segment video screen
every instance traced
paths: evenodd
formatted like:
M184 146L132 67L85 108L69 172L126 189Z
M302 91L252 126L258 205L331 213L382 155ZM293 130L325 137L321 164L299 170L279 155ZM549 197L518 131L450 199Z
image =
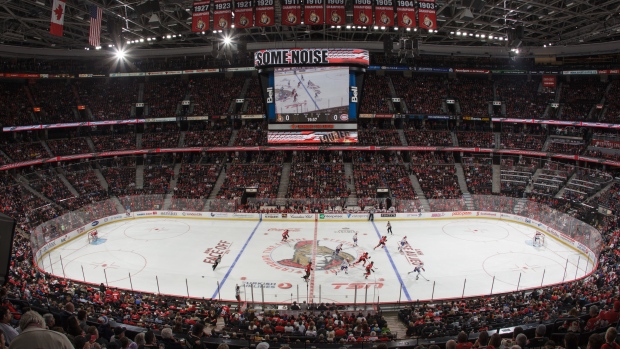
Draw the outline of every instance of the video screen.
M305 122L345 122L349 120L349 67L293 67L291 68L277 68L274 72L274 91L276 122L300 123Z
M335 143L358 143L358 131L286 131L282 132L274 131L268 131L268 144L312 144Z

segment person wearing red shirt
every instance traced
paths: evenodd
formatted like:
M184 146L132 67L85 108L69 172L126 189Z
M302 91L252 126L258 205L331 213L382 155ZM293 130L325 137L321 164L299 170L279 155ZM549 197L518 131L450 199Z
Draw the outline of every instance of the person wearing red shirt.
M387 240L387 237L386 236L382 236L377 246L374 247L374 249L375 249L380 246L385 247L385 244Z
M375 263L371 261L367 267L366 265L365 279L367 279L371 272L371 271L374 272L374 270L372 268L374 264Z
M287 229L283 232L282 236L282 240L280 241L287 242L287 240L289 236L289 230Z
M470 349L473 345L472 343L468 341L468 335L463 331L458 334L457 339L456 349Z

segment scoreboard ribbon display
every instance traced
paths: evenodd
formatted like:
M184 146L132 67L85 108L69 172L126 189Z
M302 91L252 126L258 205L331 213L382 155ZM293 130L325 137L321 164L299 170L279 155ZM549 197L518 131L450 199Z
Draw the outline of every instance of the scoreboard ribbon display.
M366 26L372 24L372 4L371 0L354 0L353 11L353 24L358 25Z
M416 23L415 4L413 0L396 0L397 24L398 27L408 28L412 28L416 27Z
M214 0L214 29L217 30L227 29L231 27L232 23L232 0Z
M234 23L236 28L249 28L254 26L254 15L252 3L252 0L235 0L235 18Z
M301 0L282 0L282 6L281 25L288 26L293 26L300 25L302 20Z
M326 16L327 16L326 20L327 24L332 25L341 25L345 24L346 15L345 10L345 0L326 0Z
M375 13L375 25L384 26L394 26L394 11L393 0L376 0Z
M192 20L192 32L202 32L209 29L210 11L210 0L205 1L197 1L193 3Z
M305 24L310 25L321 25L325 24L324 7L324 0L306 0L304 10L304 20Z
M255 52L254 57L256 67L271 66L318 65L341 64L349 64L369 66L369 51L360 49L274 49L272 50L260 50Z
M275 9L274 0L256 0L256 27L262 27L271 26L275 25Z
M435 0L425 0L423 1L418 1L419 10L418 11L419 23L419 27L423 29L433 29L433 30L437 28L436 13L436 9Z

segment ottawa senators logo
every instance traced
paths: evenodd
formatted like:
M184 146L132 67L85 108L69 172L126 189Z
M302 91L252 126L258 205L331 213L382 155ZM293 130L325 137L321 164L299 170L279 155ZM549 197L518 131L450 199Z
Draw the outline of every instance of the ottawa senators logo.
M218 27L223 29L228 27L228 23L226 19L222 17L221 17L218 22Z
M266 13L262 13L260 20L260 22L262 25L266 25L270 24L271 20L271 19Z
M391 19L384 13L386 12L382 12L380 16L380 22L385 25L389 25L391 23Z
M316 261L315 270L329 270L337 267L341 265L343 258L353 262L356 258L348 252L341 251L338 256L334 256L334 249L326 246L316 246ZM276 260L277 263L283 266L303 269L312 259L312 247L313 241L307 240L297 242L294 246L294 251L291 259L284 259ZM287 245L282 245L281 247L287 247Z
M402 24L405 26L411 26L412 24L412 20L407 14L403 14L402 19Z
M359 22L364 23L362 24L367 24L369 21L369 17L364 13L366 12L360 12L359 15L359 19L358 17Z
M241 15L240 19L239 20L239 25L243 27L247 26L249 24L249 20L248 19L245 15Z
M205 22L201 19L200 18L197 22L196 27L199 31L204 31L206 27L206 26Z
M316 24L317 23L320 21L320 17L317 15L315 11L311 11L310 15L309 16L309 22Z
M286 22L292 24L298 23L297 22L297 16L292 12L288 12L286 18Z
M428 28L432 28L434 26L434 22L427 16L429 15L425 15L425 17L423 21L423 24Z
M336 24L340 24L341 20L341 16L339 15L337 11L333 11L331 15L331 19L332 23Z

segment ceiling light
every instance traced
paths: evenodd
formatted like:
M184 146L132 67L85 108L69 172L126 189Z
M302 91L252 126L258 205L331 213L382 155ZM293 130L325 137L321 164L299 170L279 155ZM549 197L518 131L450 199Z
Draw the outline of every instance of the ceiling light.
M374 26L374 29L377 30L380 28L378 26ZM358 28L359 28L359 27L358 26Z
M117 50L115 56L116 54L116 56L120 61L120 59L124 59L125 55L125 52L122 50Z
M142 43L144 42L144 39L141 38L139 41Z
M481 34L480 36L481 38L485 38L487 36L485 34Z
M348 25L347 24L346 29L351 29L351 27L352 26Z
M406 28L406 31L411 31L411 28Z
M172 36L171 35L167 35L166 37L167 39L171 39Z
M225 45L229 45L232 41L230 36L229 38L228 35L226 38L225 36L223 41Z

